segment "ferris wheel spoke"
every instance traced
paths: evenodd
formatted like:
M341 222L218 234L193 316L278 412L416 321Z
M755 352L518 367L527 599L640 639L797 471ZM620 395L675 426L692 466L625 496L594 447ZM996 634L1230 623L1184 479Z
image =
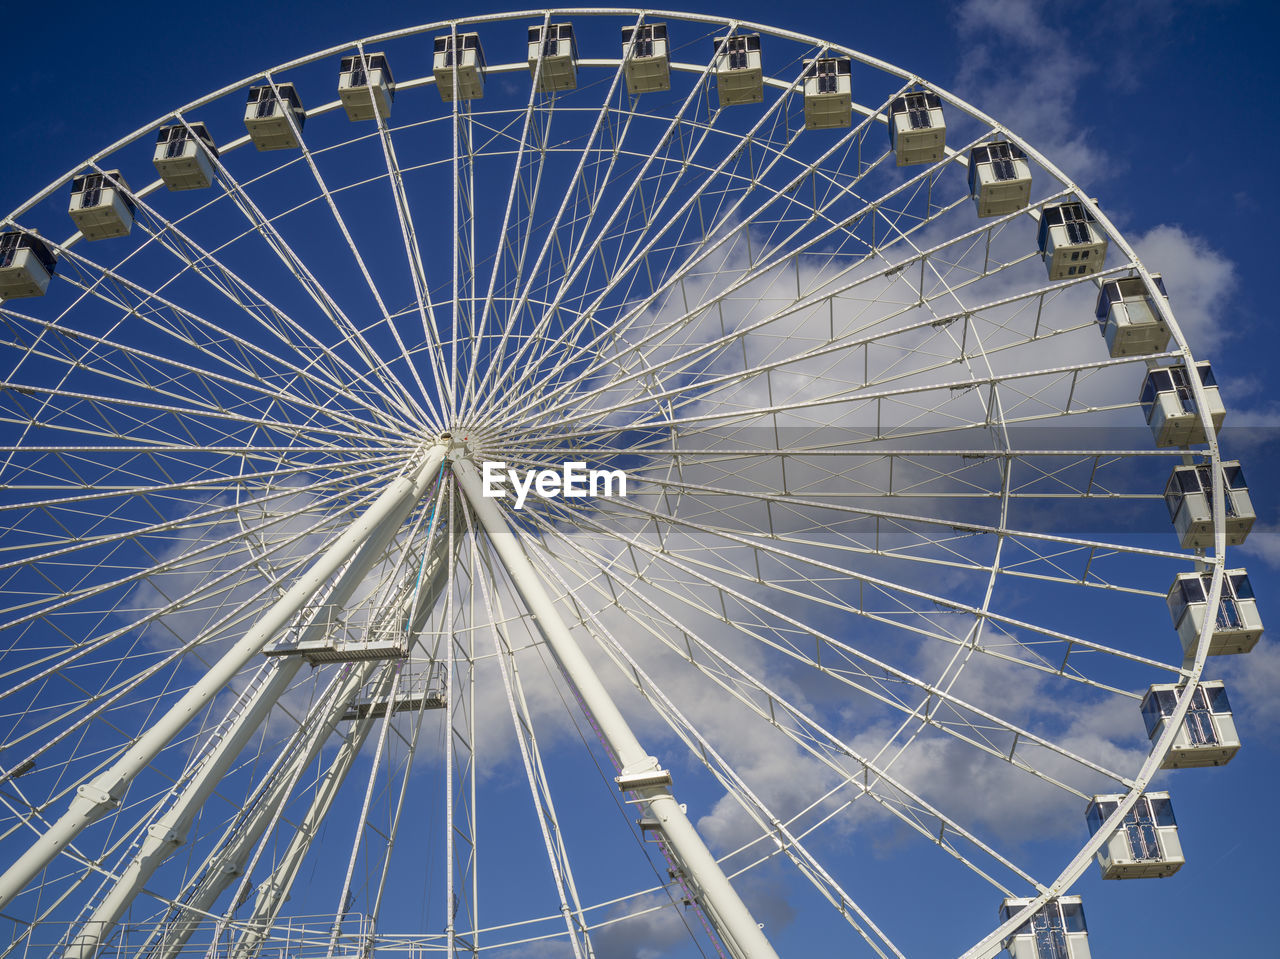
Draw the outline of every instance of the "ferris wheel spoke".
M595 240L587 245L588 231L598 207L593 203L577 244L567 257L558 287L543 315L509 361L492 365L498 372L493 389L495 394L507 387L513 375L526 363L540 365L544 358L565 343L563 332L553 340L547 340L552 318L558 315L560 306L580 278L588 279L596 258L601 256L606 239L612 236L620 218L628 215L637 197L643 202L643 187L650 170L655 164L660 168L666 163L664 152L681 142L681 125L691 110L696 112L700 99L699 92L705 88L713 65L708 62L659 138L664 153L652 152L645 158L603 224L594 232ZM588 318L604 298L630 270L623 266L615 270L594 303L580 312ZM691 155L684 157L667 194L680 182L710 132L709 126L695 145ZM651 211L647 211L635 242L639 242L654 223L666 199L660 199ZM772 107L752 130L763 126L773 111ZM535 343L543 347L536 358L530 353ZM623 234L632 231L631 223L627 223ZM619 68L620 73L628 61L625 57ZM607 181L605 189L597 189L597 194L606 193ZM649 246L657 242L656 236Z
M1003 891L1004 886L968 859L944 838L947 833L964 840L1018 877L1035 885L1031 875L923 799L787 699L726 657L719 657L719 664L731 673L733 679L716 682L722 690L763 718L771 717L770 722L797 746L851 786L862 776L871 777L886 790L880 793L870 784L861 791L894 815ZM850 761L858 768L851 771L844 765ZM711 670L699 671L715 681ZM794 728L779 720L779 716L795 724ZM629 607L622 607L623 614L629 614Z
M1003 632L1012 635L1021 629L1067 645L1067 652L1056 672L1068 678L1067 660L1073 651L1093 650L1152 668L1180 673L1180 667L1018 619L926 590L872 576L865 572L836 565L817 555L808 555L784 548L776 536L747 537L739 533L656 510L642 510L620 501L624 507L651 520L660 520L673 529L682 528L697 536L709 536L732 546L747 548L788 564L794 563L835 574L840 581L864 583L887 596L899 596L904 611L916 611L908 600L937 609L949 609L994 624ZM718 567L694 554L682 558L661 546L643 547L637 543L632 548L644 549L690 575L709 576ZM833 605L845 612L861 615L867 611L833 595L817 595L801 594L821 605ZM753 571L726 567L721 571L728 579L759 586L762 578ZM878 669L885 665L848 646L846 651L856 658L865 660ZM780 592L790 591L780 584L770 583L768 587ZM791 624L807 632L811 628L799 623ZM748 598L743 601L754 607L758 601ZM838 641L833 641L835 647L844 648Z
M546 263L550 269L550 258L557 247L557 240L565 226L565 217L572 204L576 207L579 196L584 196L589 204L588 213L579 235L585 239L587 229L594 217L598 199L602 192L598 184L587 185L585 174L597 142L601 137L613 112L611 102L623 76L623 64L619 63L602 104L596 113L593 125L565 191L565 195L545 233L545 238L522 289L520 285L521 276L517 273L511 284L513 291L519 288L519 294L510 306L506 323L492 351L488 366L479 376L479 381L472 392L472 406L467 408L468 414L475 412L486 392L497 392L493 380L511 361L507 355L508 345L516 333L517 327L534 295L534 284ZM607 170L611 171L621 153L621 146L630 130L629 114L615 143L617 149L610 153ZM561 252L561 259L567 263L567 257ZM533 226L531 220L528 228L531 235Z
M38 384L18 384L2 382L0 388L31 396L53 399L69 403L68 409L57 411L71 421L69 426L56 421L45 425L76 434L84 434L116 440L123 431L93 424L90 415L99 415L104 408L132 421L139 432L145 426L175 444L186 442L197 448L202 445L190 433L189 419L220 432L211 437L214 445L235 437L231 427L254 427L297 438L315 433L325 437L361 441L366 439L365 435L352 429L313 423L295 423L229 410L213 401L197 403L195 398L153 386L146 392L159 394L167 399L146 400L80 390L71 390ZM83 416L75 415L76 406L86 406L89 412ZM168 419L174 422L168 429L158 426L159 422ZM154 434L148 437L151 442L157 441Z
M13 510L54 509L105 500L153 495L170 492L204 490L226 494L263 481L296 477L332 469L338 463L322 461L248 472L231 472L178 481L166 475L163 482L129 485L113 485L101 482L92 484L96 492L0 504L0 512ZM73 461L79 457L97 453L137 455L141 454L189 456L199 453L223 454L230 460L260 459L278 462L282 453L297 453L289 447L233 447L211 448L202 446L198 450L173 444L149 446L134 447L0 447L0 456L9 453L60 453ZM371 453L350 458L341 464L344 468L363 467L389 467L396 462L395 456ZM51 481L46 483L9 484L29 492L60 492L80 484ZM329 454L339 453L350 454L350 448L312 448L309 452ZM20 475L27 467L13 466Z
M910 428L913 424L890 420L886 427L882 414L886 400L916 417L936 406L919 407L915 397L939 396L942 408L954 404L952 397L998 384L1057 378L1062 382L1133 364L1133 360L1122 358L1095 360L1037 370L1000 372L941 381L935 378L894 389L872 389L860 382L842 383L835 389L799 400L758 405L752 396L750 406L732 402L732 394L718 396L720 408L708 413L679 415L659 414L660 418L634 421L629 428L637 430L687 431L715 426L740 427L750 422L769 424L778 416L840 407L868 410L862 417L845 419L853 428L868 431L867 442L885 439L898 440L991 427L987 417L961 418L950 412L943 423ZM1072 407L1073 391L1056 400L1051 411L1010 418L1010 424L1028 423L1047 418L1131 408L1138 404L1131 402ZM746 379L742 372L733 372L709 378L708 389L722 390L737 386ZM614 425L590 430L561 430L557 435L565 442L619 430ZM942 361L920 371L900 372L890 380L919 379L921 374L947 370L961 360ZM684 386L655 391L646 399L649 404L679 399L688 390ZM591 412L590 419L597 423L607 414L632 410L637 401L626 400L609 409ZM758 372L785 368L783 360L760 365Z
M680 369L678 362L700 359L734 343L744 341L747 335L766 329L773 322L815 307L826 301L834 311L835 297L849 293L869 282L884 279L899 272L911 262L921 262L944 249L949 243L919 252L903 261L893 264L886 263L881 269L821 293L802 298L795 303L746 327L723 333L708 344L697 344L673 358L668 358L661 366L645 367L609 381L606 386L583 392L588 401L595 395L617 390L619 386ZM942 315L935 315L895 329L882 330L865 337L857 337L858 330L837 339L834 332L834 315L830 342L821 342L782 362L797 362L868 345L912 330L943 326L957 319L963 319L967 325L971 316L984 306ZM718 293L706 304L685 312L669 323L643 338L646 342L685 324L707 309L724 304L732 294L750 282L763 278L799 253L789 253L764 266L752 270ZM895 316L910 314L913 310L926 305L940 293L902 303L895 312L876 318L876 323L882 323ZM551 401L546 408L547 414L556 415L561 412L560 404ZM588 403L585 407L593 416L615 411L608 408L596 411ZM881 253L895 242L904 242L908 238L905 234L879 248ZM1036 296L1036 292L1011 296L1006 302ZM704 389L715 386L715 381L699 380L699 386ZM561 391L567 391L572 384L563 384ZM845 340L849 334L857 338ZM724 376L721 380L729 380L732 376ZM579 404L583 397L574 397Z
M367 682L375 663L356 664L334 677L307 718L292 735L287 746L279 752L242 807L238 808L210 854L191 874L189 881L139 951L151 959L174 959L203 922L217 918L210 910L233 880L246 872L248 860L259 840L277 824L285 802L297 788L306 769L315 761L321 747L330 740L356 692ZM368 720L355 720L347 736L354 736L371 725Z
M247 397L256 395L264 405L288 405L315 414L323 412L347 428L346 437L374 428L374 424L340 410L325 407L318 398L305 398L262 383L243 381L165 356L97 337L86 336L67 339L79 347L85 342L91 344L83 354L32 349L25 355L65 367L60 381L42 389L51 399L66 395L65 386L73 375L91 374L102 388L116 384L132 393L168 395L170 402L157 408L192 414L200 406L200 417L212 411L228 412L226 400L236 396L239 405L244 405ZM106 359L95 359L95 355L104 357L109 351L128 361L128 366L106 367ZM10 380L2 387L30 396L35 389ZM31 323L35 328L61 335L67 331L51 324ZM21 315L0 310L8 319L16 319ZM118 440L129 436L118 431L109 435ZM175 402L196 404L196 408L175 406ZM146 369L152 371L154 382L144 378ZM30 419L39 421L36 413Z
M553 374L581 356L595 357L602 353L604 344L616 345L629 325L663 295L709 257L740 233L745 236L756 219L761 218L774 200L786 196L801 184L807 174L803 171L785 186L771 193L768 201L758 206L740 223L736 222L738 211L757 184L785 154L785 149L801 135L797 131L781 150L776 151L770 163L757 174L753 174L741 196L726 210L720 211L711 227L703 229L703 236L678 269L624 316L580 347L563 336L553 345L567 348L567 353L558 362ZM643 260L674 222L683 222L718 176L722 175L738 154L730 154L705 176L690 198L668 219L668 224L622 267L616 270L594 304L583 313L591 315L602 300ZM865 126L873 120L869 117L825 153L823 159L837 152L842 145L861 136ZM748 275L732 285L726 294L767 271L764 266L749 268ZM558 386L561 393L581 384L582 374ZM642 344L660 336L663 331L649 333L640 340ZM752 134L765 126L767 115L753 127ZM789 252L774 259L783 262L800 251ZM820 237L807 242L806 247L821 242ZM682 324L683 316L669 326L674 327ZM776 101L774 109L784 102L784 98ZM866 172L876 168L874 163Z
M245 189L217 155L211 159L225 194L248 222L252 232L259 235L347 343L354 344L368 371L366 375L374 378L388 390L388 394L410 417L425 417L423 409L398 378L386 371L386 364L325 287L312 273L281 235L270 218L264 215ZM336 209L336 205L311 160L313 175L353 254L354 259L373 297L383 321L394 335L399 337L375 284ZM189 123L179 114L175 114L191 137L197 136ZM273 89L279 97L278 87L272 82ZM406 355L406 361L411 369L413 365ZM298 132L290 115L296 137ZM429 394L423 398L430 405ZM401 353L406 351L400 343Z
M560 825L537 743L514 652L494 613L496 601L490 592L489 583L497 584L492 569L487 569L477 578L484 611L492 633L495 657L502 680L526 778L530 789L530 801L537 816L544 847L574 959L582 959L593 955L572 870L562 837ZM468 532L474 541L476 531L468 516Z
M253 201L246 189L216 155L211 160L217 172L219 184L227 197L249 223L249 232L263 239L293 278L343 337L343 342L354 345L357 354L365 364L365 370L359 371L335 352L326 350L322 342L303 327L293 328L296 334L349 373L355 382L366 376L377 378L389 391L385 397L409 420L421 411L413 406L412 400L394 377L384 376L384 365L377 357L371 346L334 300L327 290L313 275L276 229L272 218L266 216ZM190 136L194 134L191 125L179 114L174 115Z
M35 555L0 563L0 571L45 562L84 550L91 550L110 544L136 541L143 537L194 527L217 527L228 520L218 518L236 516L226 504L219 505L185 516L84 538ZM385 470L366 470L362 474L346 475L312 485L313 493L320 494L329 484L340 488L333 496L334 500L360 492L360 487L352 488L352 479L362 479L365 488L385 477ZM287 500L297 496L296 491L287 489L268 490L259 496L239 504L244 509L264 507L273 500ZM149 575L183 567L158 563L145 572ZM223 544L244 538L244 532L227 537L219 543ZM315 530L293 533L289 545ZM264 512L263 527L280 523L277 518L267 517ZM190 553L180 557L183 564L189 565L195 557ZM28 544L28 548L46 549L46 543ZM304 506L294 516L304 514L308 508Z
M1125 786L1130 784L1125 777L948 692L889 663L866 654L828 634L818 631L726 582L733 579L759 583L746 574L727 572L718 578L693 563L686 564L667 554L663 559L681 573L696 578L736 604L749 606L761 616L756 630L739 623L737 629L781 653L892 708L931 725L973 747L1043 778L1052 784L1088 799L1082 792L1035 769L1014 754L1019 743L1051 752L1089 771ZM831 667L795 645L768 640L769 624L780 622L809 637L847 663L850 669ZM900 623L892 616L871 614L841 601L835 596L813 596L777 585L773 590L782 596L805 599L900 628L912 629L939 640L944 634ZM692 605L701 614L723 621L725 612L713 609L695 597L649 583L672 599ZM893 687L904 685L925 698L916 705ZM1008 748L996 749L990 742L990 730L997 730ZM593 551L590 562L608 570L608 557ZM988 610L966 609L979 622ZM900 601L904 611L918 613L919 607ZM721 657L710 645L697 640L710 655ZM966 638L959 644L982 650ZM1004 660L1019 666L1027 665L1023 660ZM675 653L680 653L679 646L666 641ZM939 716L940 705L952 714ZM958 640L947 635L944 641L955 644Z
M670 727L703 762L725 789L733 795L776 849L787 856L854 928L877 954L887 958L881 944L900 959L906 959L856 902L825 869L792 831L754 792L714 746L679 709L609 630L595 612L589 612L580 622L623 672L633 678L634 684ZM662 632L628 610L633 621L660 642L670 645ZM547 563L544 568L567 595L575 591L558 569ZM582 582L603 598L606 592L594 579ZM684 630L675 620L664 615L669 625ZM616 596L609 594L612 603Z
M947 242L917 253L901 261L884 264L880 269L817 293L797 297L794 303L753 323L725 333L705 345L698 344L664 363L666 369L678 369L676 363L703 355L717 348L741 341L749 334L764 330L773 322L815 308L825 302L833 310L836 297L853 292L867 283L881 281L901 273L909 264L919 263L922 269L926 260L938 255L955 241ZM777 271L790 259L798 264L795 257L826 237L825 233L796 250L775 257L742 275L707 301L680 315L665 326L645 335L638 343L645 344L692 320L697 314L714 306L723 306L736 291ZM870 338L852 341L860 346L929 326L941 326L956 319L968 320L975 313L1028 298L1043 297L1045 290L1020 293L982 306L940 315L902 327L876 331ZM922 291L896 307L892 312L875 318L874 323L882 325L891 318L909 313L950 292L926 295ZM838 339L835 334L833 314L830 342L818 344L796 358L809 358L854 344L840 341L865 330L853 330ZM896 243L909 241L910 233L903 233L886 243L870 246L863 260L876 252L882 254ZM976 282L1029 258L1031 253L1012 263L999 264L995 270L987 268L968 282ZM661 371L655 367L630 373L631 380ZM869 205L857 218L868 212L875 213L875 207ZM848 273L858 268L856 264L843 272ZM981 230L968 236L978 236Z
M227 589L237 576L257 568L275 552L288 557L285 567L302 561L291 556L289 550L305 536L330 525L330 518L322 514L312 526L282 537L259 555L248 555L233 567L203 581L178 598L143 612L128 625L80 642L68 637L69 653L62 649L26 662L6 672L3 678L10 679L19 673L34 669L49 669L49 664L65 654L68 658L63 665L73 662L102 648L106 643L153 623L163 623L163 617L206 595ZM49 622L52 614L98 597L121 593L132 585L147 581L157 573L180 572L187 569L198 569L206 556L243 541L243 532L237 532L215 540L202 539L201 545L180 557L135 572L115 580L72 589L58 589L45 606L33 609L40 598L16 606L10 611L19 614L3 625L8 629L39 621ZM277 515L273 522L286 524L326 505L341 508L352 502L346 489L340 489L337 493ZM274 576L256 590L255 598L267 595L278 589L290 572ZM44 678L44 672L0 691L0 698L19 692L31 682ZM354 502L353 507L372 503L377 493L369 492ZM205 633L218 635L210 626ZM103 609L116 609L119 602ZM187 639L179 637L185 647Z
M392 336L405 366L412 375L427 413L436 422L442 421L446 411L436 406L433 392L428 390L397 325L392 321L387 307L350 232L333 196L302 134L300 126L291 111L284 109L283 114L301 151L304 160L324 198L325 203L374 299L383 323ZM424 329L427 345L427 358L437 384L446 384L437 328L432 315L431 330ZM272 75L268 73L262 77L271 87L278 103L285 102ZM414 260L413 235L411 225L406 240L406 251L412 264L421 262ZM400 183L391 165L395 160L392 155L387 155L389 177L394 190ZM421 413L423 408L407 390L402 390L415 410ZM333 303L332 296L325 295L326 300ZM389 375L393 383L399 379L393 375ZM384 151L388 141L383 137ZM370 350L371 356L377 356L375 351ZM404 212L398 207L398 216Z
M208 349L215 340L211 338L200 342L195 339L195 330L204 330L212 333L220 343L231 344L241 351L256 352L266 357L268 361L287 368L288 363L261 350L144 287L126 279L67 248L61 250L70 261L92 274L82 280L70 279L72 284L123 312L120 323L131 317L140 317L152 328L168 336L174 337L186 347L201 350ZM66 329L60 323L42 323L24 315L5 310L3 314L12 320L35 323L43 330L57 333L71 343L87 342L116 349L125 357L139 357L146 363L158 362L164 365L174 365L179 361L141 350L129 344ZM250 378L241 380L219 374L224 382L243 384L252 391L272 395L260 385L248 386L255 383L259 374L241 367L233 360L228 364L244 373ZM104 280L117 290L117 296L108 295L103 288ZM213 376L212 370L202 369L200 376ZM126 294L136 297L137 303L126 302ZM169 322L159 321L167 315ZM294 367L295 374L303 372Z
M427 351L433 362L435 376L440 376L442 371L439 359L443 349L439 334L439 327L430 298L425 266L402 170L395 149L387 119L382 110L375 108L373 112L378 126L379 138L398 219L405 253L415 293L415 298ZM414 372L415 378L429 405L431 396L420 379L404 346L396 337L404 358ZM386 325L394 334L396 327L379 297L378 303ZM334 216L338 217L336 206L326 188L322 185ZM359 57L365 57L364 44L357 44ZM351 240L339 216L339 225L351 244ZM363 271L364 265L362 259L358 264Z
M301 343L309 344L309 357L305 367L293 367L296 376L304 383L321 389L326 394L337 392L358 402L366 412L389 428L395 428L395 421L377 405L354 394L330 366L331 362L337 363L356 379L362 375L321 343L314 335L187 234L139 197L134 201L147 218L138 220L150 238L172 254L189 270L208 283L270 336L305 354ZM279 357L271 357L268 361L276 367L290 368L291 364ZM180 272L155 291L157 296L181 276ZM250 372L238 363L234 366L244 375ZM94 168L105 176L111 176L95 164ZM227 355L227 362L235 363L235 357ZM144 251L148 243L143 243L137 253ZM63 335L80 335L69 331Z
M534 213L538 191L536 187L530 192L524 185L522 177L531 141L538 140L533 146L538 153L536 182L540 184L542 171L546 163L546 148L551 119L551 108L538 111L540 82L542 78L543 56L540 49L527 105L523 114L518 144L513 158L511 183L491 260L491 265L483 304L472 334L475 344L470 352L465 380L461 385L460 409L468 413L475 398L472 389L477 377L484 344L490 333L499 275L510 258L511 277L504 287L516 288L520 286L524 264L534 232ZM523 192L527 196L523 216L525 227L518 251L510 236L514 216L517 224L522 217L516 206ZM543 31L550 25L550 14L543 16Z

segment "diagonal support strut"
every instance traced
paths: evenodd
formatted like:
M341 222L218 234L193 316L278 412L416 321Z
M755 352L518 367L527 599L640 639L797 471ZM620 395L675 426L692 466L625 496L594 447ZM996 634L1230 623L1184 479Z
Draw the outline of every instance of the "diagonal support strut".
M460 446L450 453L455 477L520 597L563 672L620 763L619 786L640 798L647 808L648 818L660 828L672 853L700 893L700 904L735 959L777 959L777 954L671 792L669 776L643 748L594 669L567 628L530 559L494 500L483 496L481 474Z

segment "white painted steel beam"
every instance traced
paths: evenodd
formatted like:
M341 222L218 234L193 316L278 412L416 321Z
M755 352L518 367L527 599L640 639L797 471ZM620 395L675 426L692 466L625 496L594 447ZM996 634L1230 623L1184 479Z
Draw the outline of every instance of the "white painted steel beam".
M296 751L293 758L281 769L265 793L252 807L246 820L239 825L215 854L206 861L200 883L188 898L177 908L182 911L168 924L161 940L151 954L151 959L176 959L191 936L206 918L206 914L232 881L243 874L251 849L274 819L305 768L314 762L356 694L366 682L377 664L369 661L354 664L345 677L340 678L325 714L309 731L306 747Z
M0 910L4 907L88 826L118 806L128 785L158 754L233 678L313 598L319 589L372 537L390 536L436 478L447 450L445 443L435 443L410 470L396 478L378 498L219 661L135 741L122 757L92 780L80 785L69 809L0 876Z
M483 496L481 475L460 448L452 457L453 472L496 554L558 663L619 762L623 777L639 777L646 773L653 784L637 786L633 792L643 803L688 879L696 885L699 902L735 959L777 959L777 954L671 792L657 760L643 748L591 664L567 628L540 577L495 500Z
M306 814L298 825L286 851L267 878L259 884L252 914L243 923L239 939L228 954L232 959L248 959L257 955L290 892L299 871L337 795L377 720L372 715L353 723L319 785ZM384 725L391 720L388 712Z

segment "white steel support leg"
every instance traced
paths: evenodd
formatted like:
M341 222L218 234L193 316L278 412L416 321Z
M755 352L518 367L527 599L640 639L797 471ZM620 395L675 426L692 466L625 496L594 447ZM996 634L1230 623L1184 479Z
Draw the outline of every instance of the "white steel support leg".
M286 851L267 878L259 884L252 914L248 919L237 923L243 930L233 949L227 954L233 959L249 959L257 955L281 908L288 898L295 879L338 793L376 722L373 715L354 721L318 786L307 813L298 825ZM386 722L391 720L393 704L389 698Z
M281 769L268 789L253 805L247 818L208 861L202 871L203 877L195 890L177 909L178 913L165 930L150 959L176 959L191 936L206 918L206 914L232 881L243 874L251 849L275 817L302 773L318 756L356 695L368 680L377 663L370 661L353 665L345 677L341 677L323 715L308 717L307 724L310 728L305 747L297 750L291 760ZM357 722L348 736L358 735L361 724Z
M455 456L452 468L468 500L517 591L563 671L618 760L624 777L653 773L653 778L662 778L658 761L644 750L598 675L565 625L538 574L495 501L483 496L481 478L476 466L463 456ZM666 842L690 880L695 884L701 905L735 959L777 959L777 954L671 793L669 785L641 785L631 791L645 803L649 815L658 822Z
M138 851L64 952L64 959L93 959L103 939L109 936L117 921L156 870L185 840L190 823L255 730L291 683L301 664L301 657L276 662L264 684L249 693L250 698L202 762L168 810L149 826Z
M303 662L302 656L281 657L266 682L257 689L201 763L167 811L149 827L140 849L64 953L64 959L93 959L102 941L109 935L119 918L161 864L185 841L190 824L253 734L291 684ZM399 524L394 513L369 536L345 570L340 573L323 606L315 612L301 635L302 644L318 640L335 624L335 614L341 611L372 566L377 563Z
M91 781L80 785L70 807L0 878L0 911L84 829L118 805L128 785L161 751L308 602L345 562L377 532L394 531L437 476L447 449L443 443L435 443L407 473L396 478L373 503L228 652L163 715L142 734L118 761Z

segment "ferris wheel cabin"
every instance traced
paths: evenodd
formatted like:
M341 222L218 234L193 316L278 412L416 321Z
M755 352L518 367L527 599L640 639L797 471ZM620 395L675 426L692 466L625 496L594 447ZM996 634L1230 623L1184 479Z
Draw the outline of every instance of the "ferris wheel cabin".
M339 96L349 120L354 122L390 116L395 94L395 84L386 56L382 53L367 53L343 57L341 61L338 88Z
M128 186L119 170L83 174L73 179L69 213L74 223L85 239L90 241L127 236L131 230L137 208L128 194Z
M624 72L629 95L670 90L668 33L665 22L623 27L621 33L625 61Z
M1128 277L1102 283L1096 305L1095 315L1112 357L1147 355L1163 351L1167 348L1171 332L1165 319L1163 305L1150 295L1141 277ZM1151 274L1151 278L1158 290L1162 301L1168 298L1160 274Z
M212 159L218 156L218 151L204 123L192 123L188 126L177 124L160 127L152 163L168 190L175 192L209 187L213 180L214 169Z
M1175 467L1166 486L1165 500L1182 547L1186 549L1207 549L1213 547L1212 494L1210 466L1206 464ZM1244 543L1256 517L1242 469L1238 461L1222 462L1222 481L1224 486L1226 545L1240 545Z
M433 75L443 103L455 100L455 71L457 83L456 98L463 101L483 98L485 75L485 59L478 33L470 32L435 37L433 52Z
M290 83L280 83L273 88L269 83L249 88L244 120L252 142L259 151L268 151L299 148L301 144L298 137L305 123L306 113L294 85Z
M806 129L821 129L846 128L850 126L852 117L851 88L851 57L823 57L805 61L805 77L803 85L805 124Z
M540 92L554 92L576 89L578 54L573 28L570 23L557 23L546 25L545 34L542 24L528 28L528 64L531 76L537 75L539 58L541 55L541 72L538 83Z
M1080 896L1063 896L1047 903L1002 943L1011 959L1091 959L1083 908ZM1002 924L1030 903L1032 899L1005 899L999 910L999 919Z
M716 38L713 42L715 54L713 68L716 79L720 106L759 103L763 101L763 75L760 37L757 32Z
M56 270L56 259L52 248L35 234L20 232L0 233L0 299L30 298L44 295Z
M898 167L935 162L942 159L945 153L945 124L940 97L930 91L915 91L893 99L890 104L888 130L891 147L895 152Z
M1045 207L1041 215L1038 236L1038 246L1051 281L1097 273L1104 264L1108 243L1098 228L1094 219L1081 202L1069 202Z
M1207 435L1201 420L1186 367L1179 364L1149 370L1144 380L1139 400L1158 447L1183 447L1207 442ZM1195 363L1195 369L1204 391L1207 410L1216 435L1221 429L1226 413L1215 378L1208 361Z
M1241 746L1223 681L1218 680L1200 682L1192 691L1192 699L1184 719L1160 768L1171 769L1225 765L1238 751ZM1182 687L1175 684L1151 685L1142 701L1141 710L1150 740L1154 743L1164 733Z
M1096 854L1103 879L1163 878L1175 874L1185 862L1168 792L1149 792L1143 794ZM1086 817L1091 835L1096 835L1124 798L1122 794L1096 795L1087 807Z
M1245 569L1226 570L1219 604L1210 638L1209 655L1247 654L1257 643L1264 631L1254 592ZM1211 573L1192 573L1178 574L1167 596L1167 603L1186 656L1193 658L1196 654L1200 635L1209 612L1208 601Z
M969 188L980 218L991 217L1016 212L1029 204L1032 178L1030 167L1025 154L1017 145L1003 140L974 147L970 152L968 172Z

